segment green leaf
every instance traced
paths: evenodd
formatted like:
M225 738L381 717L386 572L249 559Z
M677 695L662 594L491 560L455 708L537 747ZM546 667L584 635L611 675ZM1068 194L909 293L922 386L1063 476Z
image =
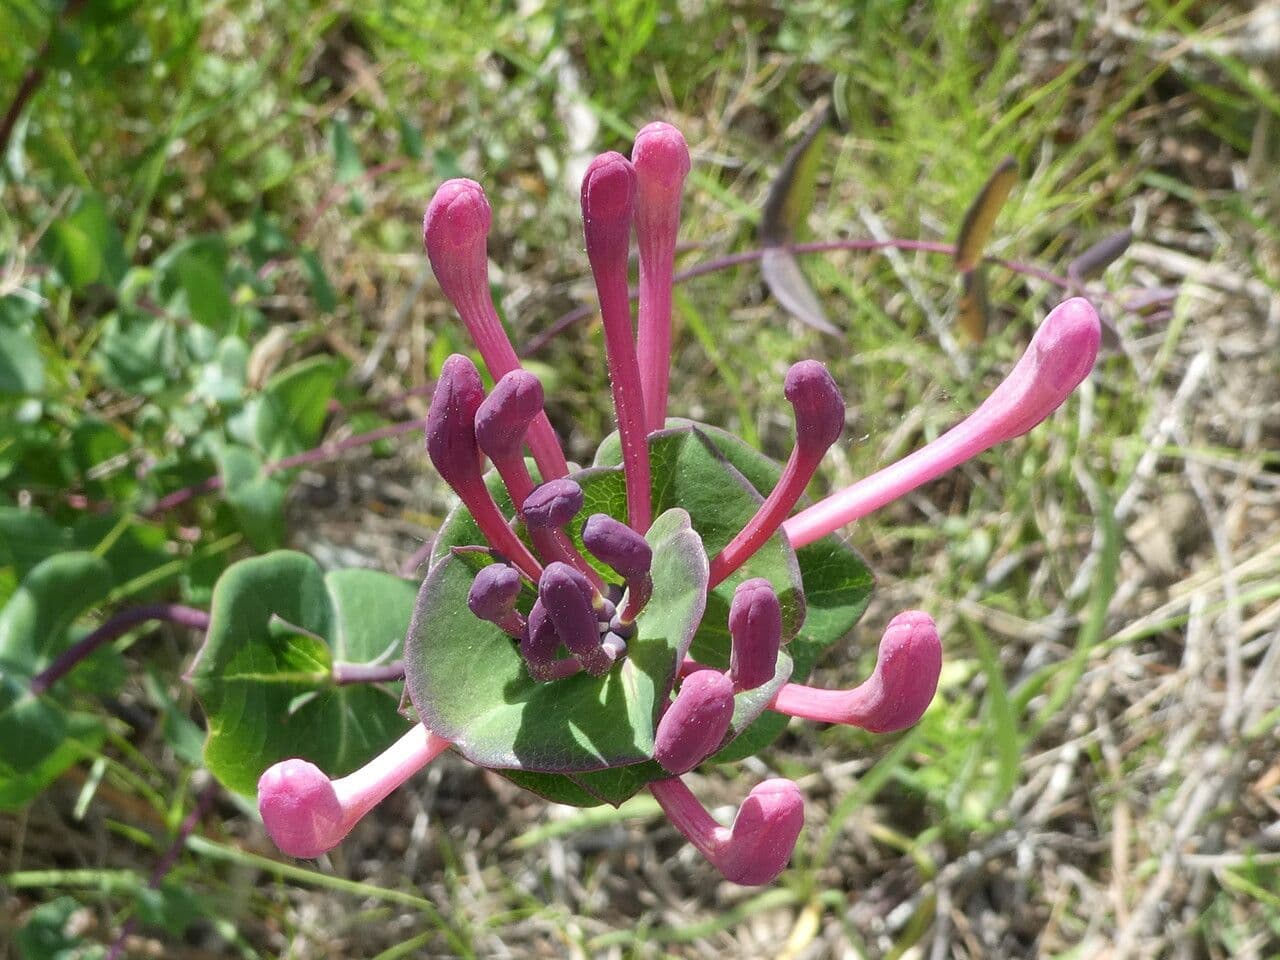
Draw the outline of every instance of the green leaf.
M70 643L70 628L80 614L104 600L111 587L111 570L105 561L91 553L66 552L48 558L33 567L0 613L0 809L11 809L25 804L67 768L100 743L104 732L96 719L67 712L52 696L34 697L28 691L29 680L48 665Z
M282 547L285 538L284 505L288 486L279 478L263 473L261 459L253 451L241 446L229 444L220 451L218 458L219 474L223 480L226 501L230 506L242 531L256 550L265 552Z
M84 937L73 929L72 918L86 907L70 896L62 896L35 908L13 938L21 960L98 960L107 953L103 946L86 943Z
M127 268L120 234L111 221L103 197L88 193L71 214L53 223L41 238L40 246L44 255L62 277L66 284L76 290L97 282L115 285L122 279Z
M334 154L337 182L348 183L355 181L363 174L364 168L347 124L341 120L334 120L331 125L331 143Z
M449 554L433 566L420 592L406 647L406 683L412 700L426 727L453 742L462 755L483 766L549 772L596 770L613 765L643 762L651 756L658 713L703 612L708 570L701 543L683 510L661 514L646 536L653 548L653 597L636 621L637 635L628 642L627 655L621 665L599 679L583 673L551 684L532 681L513 640L495 626L477 619L465 605L474 572L464 562ZM584 479L584 491L607 485L610 500L617 495L619 474L602 471ZM451 531L468 541L464 522Z
M381 751L406 730L395 693L376 685L334 686L329 679L333 661L365 663L384 659L403 635L412 611L414 588L408 581L373 571L337 571L323 575L315 561L297 552L280 551L234 563L220 578L214 590L210 624L205 641L189 674L209 721L204 756L207 767L227 788L253 795L263 769L285 758L304 757L335 777L350 773Z
M44 389L45 381L44 361L28 324L15 327L0 322L0 395L37 395Z
M258 398L253 421L255 443L268 459L275 460L313 448L319 439L329 403L343 370L343 365L331 357L315 356L280 371L268 380Z

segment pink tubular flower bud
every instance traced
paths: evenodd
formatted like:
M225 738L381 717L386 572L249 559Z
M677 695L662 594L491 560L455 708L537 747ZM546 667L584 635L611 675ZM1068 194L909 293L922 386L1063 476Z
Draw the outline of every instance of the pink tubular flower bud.
M880 641L876 666L870 678L851 690L835 691L788 683L784 685L770 705L771 710L810 720L851 725L876 733L886 733L905 729L918 721L934 697L941 668L942 654L937 628L929 615L919 611L906 611L891 619Z
M568 524L582 508L584 497L582 489L578 483L568 477L550 481L537 487L525 500L521 508L521 515L530 530L558 529Z
M598 155L588 167L582 183L581 198L586 248L596 286L603 324L608 366L623 455L623 467L626 480L629 525L641 533L646 532L652 519L649 458L643 394L631 320L627 271L631 228L636 192L636 174L629 161L615 152Z
M1057 409L1094 368L1102 329L1097 314L1087 300L1076 297L1063 302L1050 312L1013 370L976 411L941 437L900 461L815 504L786 521L783 528L797 549L869 514L1001 442L1017 437L1035 427Z
M599 623L591 604L592 587L584 576L567 564L556 562L548 565L539 582L539 598L556 632L569 651L592 676L604 676L614 662L601 647Z
M782 523L804 492L825 453L839 437L844 425L844 402L838 387L823 364L807 359L795 364L789 370L784 383L784 395L793 408L796 424L796 443L777 483L757 512L737 535L710 562L710 586L715 587L747 561L768 539Z
M449 746L449 742L416 725L389 748L362 768L345 777L332 781L314 764L298 758L282 761L267 769L258 781L258 806L266 828L279 849L287 855L302 858L319 857L339 843L363 816L392 791Z
M521 365L494 308L488 282L487 242L492 216L488 201L480 185L468 179L453 179L441 185L428 205L423 219L423 243L434 273L445 295L454 305L467 328L493 378L498 380ZM545 414L539 411L529 426L529 446L543 476L549 478L566 475L567 467L562 449Z
M631 157L638 183L635 224L640 257L640 285L637 353L648 431L661 430L665 421L669 387L671 340L671 306L674 256L679 228L681 193L691 164L687 145L679 130L667 123L653 122L641 129L635 139Z
M479 372L467 357L455 353L445 361L433 395L427 418L426 443L428 454L437 470L458 495L493 548L508 557L530 577L535 579L541 574L541 565L509 527L485 485L482 472L482 458L475 434L475 419L484 397Z
M718 749L728 730L734 708L734 691L732 681L724 674L715 670L700 670L686 677L682 682L675 698L661 718L656 731L654 758L667 772L677 776L691 770Z
M735 689L740 691L754 689L770 681L775 675L781 642L782 626L780 602L769 581L761 577L742 582L736 589L731 603L728 622L732 644L731 648L730 675Z
M774 881L786 866L804 823L803 799L797 786L788 779L769 779L756 786L741 805L731 828L721 827L706 811L679 777L650 782L649 789L675 827L730 881L745 885L764 885Z

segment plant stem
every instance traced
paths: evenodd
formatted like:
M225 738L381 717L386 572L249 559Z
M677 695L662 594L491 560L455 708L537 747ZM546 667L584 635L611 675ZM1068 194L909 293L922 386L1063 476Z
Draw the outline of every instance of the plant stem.
M199 630L207 630L210 614L196 608L177 604L156 604L133 608L117 614L61 654L49 666L30 680L29 689L33 696L40 696L75 666L101 646L118 638L140 624L153 620L173 623Z
M405 674L403 661L398 660L383 664L338 662L332 663L331 672L333 682L339 686L366 683L392 682L404 679Z

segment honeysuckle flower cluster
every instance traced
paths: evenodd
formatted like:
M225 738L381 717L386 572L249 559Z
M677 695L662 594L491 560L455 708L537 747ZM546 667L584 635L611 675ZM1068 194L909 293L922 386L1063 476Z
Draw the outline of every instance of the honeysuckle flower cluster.
M287 854L312 858L336 846L365 812L448 747L547 796L616 802L592 774L632 772L635 788L650 791L675 827L728 879L743 884L769 884L786 866L804 821L801 791L788 779L768 779L752 789L728 828L713 819L680 777L729 745L762 711L890 733L917 723L935 694L942 656L936 625L923 611L904 611L891 620L880 641L874 672L851 691L822 690L791 681L787 644L804 617L803 596L781 596L777 579L753 574L752 561L769 543L793 566L795 554L1000 442L1026 433L1053 412L1091 371L1099 346L1099 318L1085 299L1070 299L1052 310L1011 373L973 414L924 449L798 512L794 511L826 452L840 439L846 415L841 391L821 362L802 360L787 371L782 394L795 412L795 445L771 490L754 495L759 506L723 546L711 552L681 503L654 517L665 469L654 454L672 434L700 428L667 420L673 264L683 184L690 165L685 139L669 124L654 123L639 131L630 160L612 151L594 159L580 189L586 248L597 290L617 427L620 466L570 467L545 412L539 379L521 367L490 300L486 247L492 214L480 185L460 178L442 184L425 210L423 242L441 289L459 312L495 385L486 397L480 370L464 355L452 355L443 366L429 411L425 442L431 462L461 500L456 528L468 520L484 542L454 544L433 557L405 650L406 686L420 721L393 746L357 772L333 781L305 759L286 760L265 771L258 784L259 809L275 843ZM474 650L478 707L470 712L445 704ZM729 637L719 665L700 662L690 653L705 626ZM627 266L633 234L639 249L638 323L633 325ZM506 664L507 684L486 694L479 671L486 662ZM607 749L615 715L634 725L634 737ZM593 716L603 716L618 697L626 707L592 731ZM701 514L714 509L716 491L699 489ZM720 618L713 625L710 599L723 584ZM621 473L621 491L611 502L605 493Z

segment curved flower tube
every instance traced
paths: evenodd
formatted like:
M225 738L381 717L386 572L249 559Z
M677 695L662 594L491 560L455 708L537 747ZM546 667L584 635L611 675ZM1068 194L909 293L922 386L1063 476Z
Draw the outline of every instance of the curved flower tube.
M927 446L789 518L782 526L795 548L807 545L893 501L1003 441L1022 435L1044 420L1059 407L1093 369L1100 343L1101 326L1097 313L1088 301L1077 296L1058 305L1049 313L1011 373L973 414Z

